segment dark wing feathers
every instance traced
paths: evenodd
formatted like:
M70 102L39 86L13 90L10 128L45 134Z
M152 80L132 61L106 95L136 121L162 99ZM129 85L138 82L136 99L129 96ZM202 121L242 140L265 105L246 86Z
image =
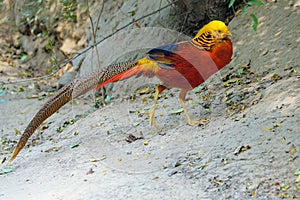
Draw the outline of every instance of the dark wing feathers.
M170 44L162 46L150 50L147 54L148 59L155 61L161 68L168 69L174 69L175 67L175 60L173 59L176 54L176 53L178 50L178 44Z

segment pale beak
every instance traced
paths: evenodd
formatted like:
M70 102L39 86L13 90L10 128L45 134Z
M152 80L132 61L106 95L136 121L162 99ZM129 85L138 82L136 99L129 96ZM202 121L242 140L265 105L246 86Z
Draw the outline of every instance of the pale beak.
M232 35L229 31L226 33L225 33L223 38L226 39L231 39Z

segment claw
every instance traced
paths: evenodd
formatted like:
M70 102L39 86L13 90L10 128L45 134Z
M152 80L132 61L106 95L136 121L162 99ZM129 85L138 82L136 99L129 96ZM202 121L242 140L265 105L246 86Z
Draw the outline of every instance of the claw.
M199 119L195 120L190 120L189 118L189 122L187 119L187 124L192 126L199 125L203 125L208 122L210 121L208 120Z
M153 110L152 108L152 111L149 113L150 117L149 116L150 125L154 126L157 130L158 128L158 131L161 131L162 129L163 128L159 127L155 121L154 115L155 111L154 113L156 105Z
M184 111L186 117L186 121L188 125L194 126L199 124L203 124L209 122L209 120L198 119L196 120L191 120L190 118L186 107L184 102L180 97L180 102Z

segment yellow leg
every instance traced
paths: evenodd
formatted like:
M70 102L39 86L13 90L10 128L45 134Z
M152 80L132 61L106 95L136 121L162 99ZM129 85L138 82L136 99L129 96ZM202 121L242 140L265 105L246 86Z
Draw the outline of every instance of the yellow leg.
M187 109L185 105L184 100L183 101L180 97L179 100L180 98L180 102L184 111L185 117L186 115L186 120L187 124L193 126L198 124L202 124L203 123L208 122L208 120L204 120L200 119L196 120L191 120L188 113Z
M151 125L155 126L158 130L162 130L161 129L156 123L154 117L155 111L157 106L157 102L158 100L159 94L161 91L160 92L159 87L157 87L156 90L154 98L154 101L153 106L149 114L150 115L149 119L150 121L150 125Z
M154 103L152 108L149 114L150 115L149 119L150 121L150 125L151 125L155 126L158 130L162 130L156 123L154 117L155 112L157 105L158 98L160 93L167 88L163 85L160 85L156 87L156 90L154 98Z

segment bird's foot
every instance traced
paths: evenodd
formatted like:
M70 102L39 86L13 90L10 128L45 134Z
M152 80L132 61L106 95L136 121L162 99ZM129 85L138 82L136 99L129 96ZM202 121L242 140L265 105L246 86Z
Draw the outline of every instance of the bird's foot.
M150 112L150 118L149 116L150 125L155 127L158 131L161 131L162 129L163 128L159 127L155 121L154 116L155 115Z
M205 119L200 119L192 120L188 119L190 120L187 120L187 124L192 126L199 125L204 125L210 121Z
M149 123L152 125L159 131L162 131L162 128L156 124L155 120L153 124Z

